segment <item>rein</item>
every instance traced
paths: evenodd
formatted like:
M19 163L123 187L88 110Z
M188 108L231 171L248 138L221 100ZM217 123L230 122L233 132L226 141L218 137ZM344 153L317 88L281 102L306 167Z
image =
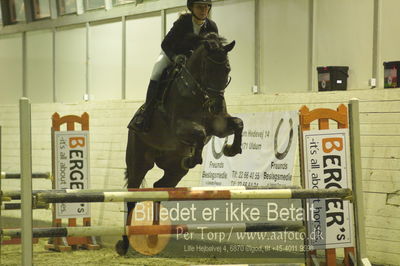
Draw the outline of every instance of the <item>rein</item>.
M178 74L178 78L180 78L183 83L185 87L190 89L193 95L200 93L206 101L202 104L204 109L211 113L216 113L218 109L215 109L216 103L220 102L218 99L223 97L226 87L230 84L231 80L230 75L228 81L223 90L215 89L209 86L202 86L192 75L187 68L185 64L182 64L181 67L180 74ZM226 59L223 61L216 61L208 56L205 58L215 64L221 65L227 63L228 59ZM205 60L203 60L202 67L202 73L206 73L206 67ZM205 84L204 80L205 78L203 74L201 84Z
M225 91L226 87L227 88L231 81L231 77L229 75L229 79L223 90L217 89L212 88L212 87L201 85L207 83L205 82L205 78L203 75L201 82L202 84L199 83L188 70L185 64L181 64L180 67L181 69L179 73L177 78L182 80L183 84L190 89L191 89L193 94L196 94L196 92L201 92L204 96L209 97L209 93L223 95ZM228 59L226 59L222 61L217 61L208 56L205 58L215 64L221 65L227 63ZM205 64L205 60L203 60L202 65L202 71L204 74L206 69Z
M207 63L221 66L226 65L228 61L227 56L220 61L213 58L207 54L203 58L200 64L200 68L199 70L202 75L200 76L200 80L196 79L189 70L187 66L187 60L175 61L175 65L171 81L170 85L166 86L168 88L174 85L171 84L174 83L181 92L181 93L187 97L194 96L200 96L203 100L203 108L211 113L216 113L221 108L217 107L223 98L225 90L231 81L230 75L226 83L222 89L217 89L214 87L207 85L207 78L205 74L207 71ZM164 99L167 93L164 93Z
M202 72L205 73L206 73L206 61L207 60L215 64L220 65L226 64L228 61L227 57L225 60L221 61L217 61L213 59L209 56L206 56L206 58L207 59L202 61ZM207 92L211 91L213 93L218 93L223 94L230 83L231 82L231 78L229 75L229 79L223 90L220 90L205 86L205 89ZM206 84L204 78L205 80L205 76L203 74L202 80L202 84Z

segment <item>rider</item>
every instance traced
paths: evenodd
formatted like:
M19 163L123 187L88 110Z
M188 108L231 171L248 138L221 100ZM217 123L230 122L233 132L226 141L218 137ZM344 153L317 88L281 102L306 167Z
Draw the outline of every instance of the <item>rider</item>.
M185 37L191 34L203 35L210 32L214 32L218 33L218 29L215 22L208 18L209 12L212 6L212 0L187 0L187 8L192 12L189 14L182 14L165 37L161 45L162 51L155 64L152 72L150 82L147 91L146 100L143 111L139 113L137 119L135 119L135 128L142 131L148 131L150 127L151 116L152 116L155 106L156 98L158 94L158 89L159 81L163 72L175 59L177 55L187 54L191 48L190 47L186 47L182 44Z

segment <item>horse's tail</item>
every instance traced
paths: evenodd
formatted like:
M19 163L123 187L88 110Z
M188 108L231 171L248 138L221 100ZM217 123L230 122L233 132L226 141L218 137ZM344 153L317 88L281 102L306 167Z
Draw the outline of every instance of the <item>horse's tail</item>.
M128 173L127 168L125 168L124 175L125 184L124 187L128 187ZM140 188L144 188L148 186L147 185L146 178L143 178L142 183L141 182Z
M128 185L128 175L127 168L125 168L124 175L125 184L124 187L127 187Z

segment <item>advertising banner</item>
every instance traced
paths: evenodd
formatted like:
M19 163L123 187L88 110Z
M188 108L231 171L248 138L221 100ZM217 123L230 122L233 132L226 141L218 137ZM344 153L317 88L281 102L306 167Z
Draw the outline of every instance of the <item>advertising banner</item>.
M336 129L334 130L327 130L305 131L303 133L305 182L306 188L318 189L327 188L351 188L351 170L350 157L349 134L348 129ZM310 249L322 249L346 247L354 247L352 205L350 202L339 199L311 199L307 200L308 232L315 237L310 237Z
M55 177L56 189L88 189L89 181L89 131L54 131L55 161ZM90 217L90 207L89 203L58 203L56 206L56 218L60 219L65 218L69 218Z
M227 143L232 143L233 135L223 139L216 137L212 137L210 141L204 148L204 159L202 175L202 186L263 186L272 184L289 185L292 183L292 177L296 151L298 144L298 127L299 123L297 110L287 112L256 113L246 114L237 114L244 121L244 127L242 143L242 153L233 157L227 157L223 155L223 145Z

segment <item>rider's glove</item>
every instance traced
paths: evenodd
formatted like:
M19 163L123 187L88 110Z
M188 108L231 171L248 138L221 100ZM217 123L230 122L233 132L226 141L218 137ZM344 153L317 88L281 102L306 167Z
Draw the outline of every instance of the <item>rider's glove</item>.
M176 63L174 64L183 65L186 63L186 59L187 59L185 55L179 54L173 57L173 61Z

